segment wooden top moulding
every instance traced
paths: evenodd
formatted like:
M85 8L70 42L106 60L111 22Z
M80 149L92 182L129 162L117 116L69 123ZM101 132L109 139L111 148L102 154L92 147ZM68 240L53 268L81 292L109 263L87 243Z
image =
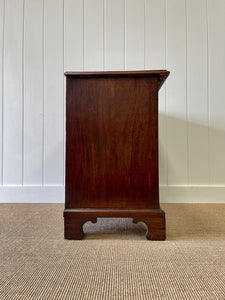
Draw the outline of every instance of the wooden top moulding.
M159 83L159 90L168 76L170 72L166 70L146 70L144 71L110 71L90 72L65 72L65 76L69 77L84 78L84 77L88 78L92 78L119 77L158 77Z

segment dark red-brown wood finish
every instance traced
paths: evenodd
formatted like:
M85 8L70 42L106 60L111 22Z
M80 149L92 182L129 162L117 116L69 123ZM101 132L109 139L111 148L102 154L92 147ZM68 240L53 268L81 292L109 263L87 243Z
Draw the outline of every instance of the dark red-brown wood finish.
M145 222L149 229L147 235L147 239L161 240L165 239L165 214L159 207L158 161L158 91L170 72L164 71L111 72L94 72L66 73L67 78L66 111L66 192L64 216L65 224L65 239L80 239L83 235L82 225L87 221L97 221L97 217L132 217L135 222L141 221Z

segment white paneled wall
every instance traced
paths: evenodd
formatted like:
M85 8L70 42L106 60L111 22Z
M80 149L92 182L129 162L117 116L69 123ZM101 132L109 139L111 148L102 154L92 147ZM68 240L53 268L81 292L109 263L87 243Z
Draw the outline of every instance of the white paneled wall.
M63 202L65 146L65 84L64 71L168 69L171 73L166 83L160 91L159 108L159 147L161 202L225 202L225 9L225 0L220 0L0 0L0 162L0 202Z
M209 150L210 182L213 184L219 184L224 185L225 179L225 106L225 1L221 0L216 1L217 5L214 5L214 1L208 1L208 60L209 61L208 68L208 81L209 103Z
M64 20L63 0L45 0L43 13L44 17L43 30L43 63L44 71L43 76L44 80L43 93L43 176L42 180L44 185L59 185L63 183L64 173L63 175L64 149L63 145L64 143L64 78L63 74L64 68L63 64L64 60L63 32Z
M188 136L188 149L189 171L189 183L195 185L209 183L209 154L208 147L209 143L208 132L208 104L209 102L207 85L208 63L207 52L208 54L207 35L207 6L205 0L201 0L197 1L193 0L189 0L186 7L187 9L187 112L188 124L187 122L188 130L187 132ZM196 34L196 28L198 28L198 34Z
M187 123L187 45L187 40L186 36L187 30L185 0L172 0L167 2L166 31L167 46L166 57L166 66L171 72L171 76L167 86L166 113L167 111L167 149L168 153L167 157L168 171L168 176L167 180L169 185L183 185L188 183L188 146Z
M104 64L105 70L125 70L125 1L117 0L109 0L106 2L108 3L104 2L104 59Z
M3 72L2 97L3 101L2 120L2 179L3 185L21 185L23 182L23 136L24 130L23 126L24 94L24 86L23 82L24 68L23 45L24 39L24 33L23 29L24 25L24 8L23 1L11 0L4 3L4 30L3 34L4 38L3 43Z
M3 134L2 136L3 129L2 124L3 126L3 119L2 121L3 111L3 84L4 86L3 77L3 70L4 72L3 65L4 67L3 61L4 49L3 51L4 27L4 9L5 11L4 5L4 1L1 0L0 3L0 139L1 143L0 150L0 183L2 186L3 182L3 171L2 158L3 158L2 154L3 142L2 144L3 138Z
M23 107L24 111L23 144L23 185L42 185L42 175L43 167L42 162L43 142L43 98L44 100L43 93L43 72L44 68L43 61L43 1L30 0L24 2L24 35L23 52L24 71L23 86L24 90Z

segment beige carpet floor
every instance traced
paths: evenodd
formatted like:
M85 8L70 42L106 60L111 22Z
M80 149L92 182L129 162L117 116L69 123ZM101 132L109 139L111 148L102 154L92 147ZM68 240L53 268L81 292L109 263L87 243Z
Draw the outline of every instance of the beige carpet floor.
M146 227L142 223L132 224L132 219L99 219L96 225L89 222L84 225L85 239L81 241L69 241L63 239L63 204L0 204L0 211L0 299L82 299L111 300L122 299L126 300L153 299L216 299L225 300L225 205L215 204L165 204L161 207L166 211L167 229L167 241L146 241L145 236Z

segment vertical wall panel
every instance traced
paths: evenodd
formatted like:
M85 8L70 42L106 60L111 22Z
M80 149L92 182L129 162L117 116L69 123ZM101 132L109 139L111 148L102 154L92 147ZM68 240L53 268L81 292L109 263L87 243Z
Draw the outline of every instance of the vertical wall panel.
M0 0L0 186L2 183L2 160L2 137L3 139L2 132L2 125L3 107L3 59L4 35L4 0Z
M213 184L225 184L225 87L224 89L225 81L225 0L216 0L214 1L207 1L208 5L208 34L209 68L209 87L210 131L210 160L211 182Z
M24 173L23 183L26 185L38 185L42 184L42 142L43 138L42 134L43 128L42 129L43 121L43 69L43 1L30 0L25 2L24 15L24 170L23 175Z
M145 36L146 39L145 44L145 53L146 58L145 59L146 69L165 69L165 41L166 37L165 24L166 19L165 12L166 14L165 0L146 0L145 15L146 15Z
M146 0L145 14L146 18L145 27L145 68L151 70L166 69L166 63L165 59L166 53L166 44L165 42L166 36L165 19L166 21L165 10L165 0ZM161 185L167 185L167 157L166 134L166 106L166 88L165 83L159 93L159 181Z
M189 0L187 3L187 90L188 112L188 139L189 183L194 185L199 184L209 183L208 149L208 111L207 78L207 35L206 0Z
M103 50L103 0L84 0L84 71L94 71L103 70L103 60L104 62Z
M105 70L123 70L124 68L124 10L124 1L118 0L106 0L105 5L105 29L104 33L105 41L105 55L104 53L105 61Z
M187 143L186 104L186 23L185 4L185 0L171 0L167 2L167 67L171 72L167 82L167 140L168 162L168 185L180 185L188 183L187 154Z
M144 48L144 39L145 25L144 0L126 0L125 11L125 66L126 70L136 70L138 69L143 70L145 65Z
M4 113L3 134L3 185L22 185L22 142L23 92L22 84L23 82L23 68L22 64L23 58L23 1L12 0L5 2L5 30L4 34L5 38L4 43Z
M83 71L83 0L64 0L64 71Z
M63 109L64 105L63 80L64 76L63 75L63 0L44 0L44 15L44 145L43 143L44 151L44 184L49 185L55 185L63 183L63 124Z

